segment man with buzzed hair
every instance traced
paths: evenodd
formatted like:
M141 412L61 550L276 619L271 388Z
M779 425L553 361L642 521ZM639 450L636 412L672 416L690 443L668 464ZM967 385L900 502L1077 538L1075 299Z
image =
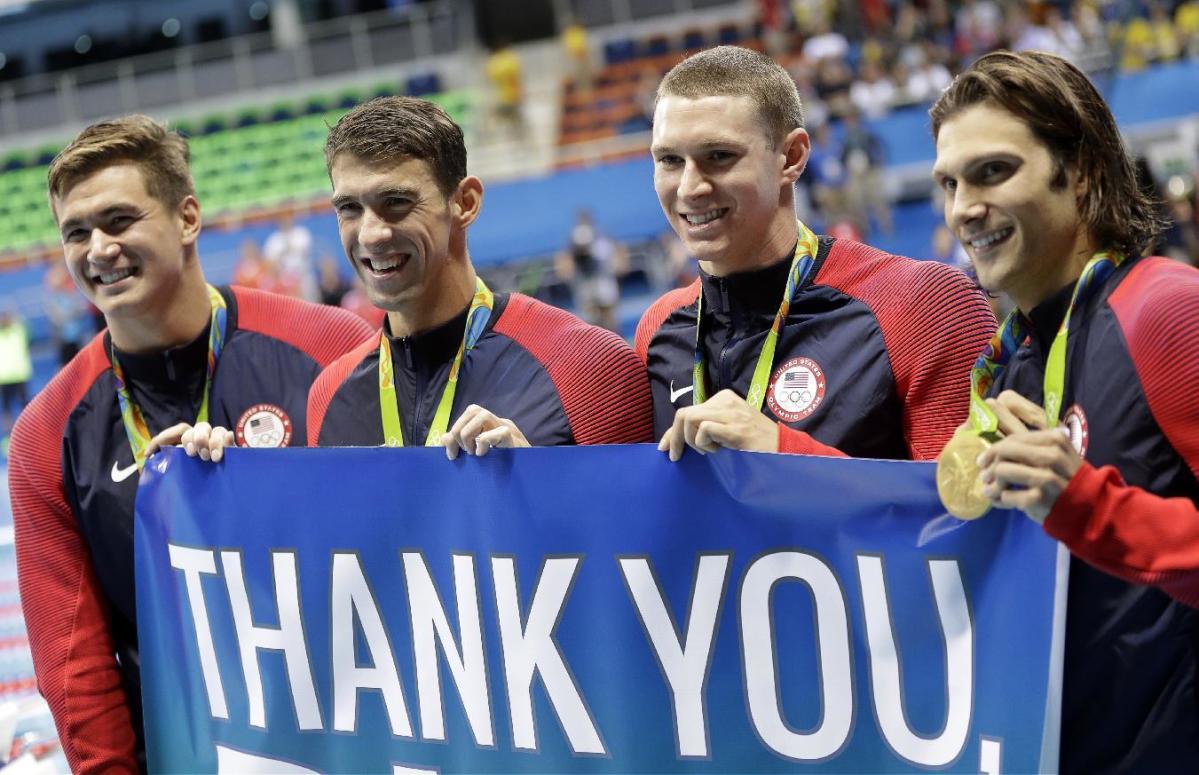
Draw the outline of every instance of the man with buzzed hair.
M21 596L39 688L50 707L68 763L75 772L134 772L145 767L134 580L133 520L135 494L144 463L157 445L174 442L186 423L212 422L232 429L230 442L246 446L286 446L304 442L306 396L319 371L369 335L369 327L349 312L240 288L216 288L206 283L198 254L201 214L190 173L187 141L145 116L132 116L88 126L49 166L50 205L60 231L67 270L83 295L101 311L108 326L78 353L31 403L12 433L9 475Z
M995 325L983 295L958 271L943 265L893 256L852 241L816 235L795 217L794 187L807 161L810 148L797 89L787 72L768 57L737 47L724 46L701 52L681 62L663 78L657 93L652 145L655 186L662 209L686 248L699 262L700 278L690 286L667 293L646 312L637 329L636 348L649 369L659 447L677 460L687 445L703 453L721 448L899 459L933 459L967 413L968 369Z

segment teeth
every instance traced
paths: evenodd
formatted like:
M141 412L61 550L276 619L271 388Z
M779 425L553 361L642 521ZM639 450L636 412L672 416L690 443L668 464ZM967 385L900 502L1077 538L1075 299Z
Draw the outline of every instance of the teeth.
M971 246L975 249L981 249L989 246L1007 237L1012 231L1009 227L982 237L969 240Z
M403 261L403 257L398 257L392 256L392 257L377 259L367 259L372 269L377 272L386 271L398 267Z
M719 209L700 214L683 214L684 219L691 225L702 225L710 222L724 215L727 209Z
M133 275L133 269L129 268L125 268L106 273L99 274L99 280L102 285L108 285L119 281Z

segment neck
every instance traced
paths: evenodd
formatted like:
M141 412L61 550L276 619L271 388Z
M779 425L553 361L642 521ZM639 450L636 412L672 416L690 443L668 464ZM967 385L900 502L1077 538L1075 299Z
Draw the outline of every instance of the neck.
M760 240L749 246L732 246L739 252L717 261L699 261L700 268L710 276L719 277L766 267L776 262L784 255L793 249L798 239L798 228L792 205L788 205L785 209L781 206ZM748 248L741 252L741 247Z
M113 344L122 351L135 354L148 353L170 349L194 341L211 321L211 304L203 275L198 271L186 273L176 292L165 305L160 305L154 310L136 317L106 317L106 321Z
M435 328L449 321L462 311L471 301L475 294L476 274L469 260L460 263L455 262L448 266L433 282L434 297L418 299L415 304L407 305L404 309L388 311L387 315L391 334L398 337L416 335Z
M1089 238L1081 237L1075 243L1070 253L1064 256L1060 260L1046 264L1046 271L1035 276L1029 276L1027 286L1009 291L1009 296L1022 313L1027 315L1040 304L1068 285L1077 282L1087 264L1098 249Z

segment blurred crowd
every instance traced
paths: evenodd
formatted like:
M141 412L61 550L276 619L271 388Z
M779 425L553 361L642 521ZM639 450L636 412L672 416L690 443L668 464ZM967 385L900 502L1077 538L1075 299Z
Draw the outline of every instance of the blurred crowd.
M954 74L982 54L998 48L1043 50L1058 54L1092 73L1108 70L1133 71L1186 57L1199 59L1199 0L1099 0L998 2L994 0L924 0L920 1L868 0L846 3L823 0L758 0L763 45L792 73L803 97L807 123L813 135L813 157L805 177L813 218L828 230L867 240L875 232L891 233L886 187L880 184L879 169L887 164L883 144L868 128L869 122L901 108L929 104L950 82Z
M238 285L344 308L357 314L373 325L381 324L383 312L372 306L355 274L350 281L342 271L343 260L326 249L317 256L315 241L310 229L286 213L261 245L254 239L243 240L231 282Z
M855 111L867 118L878 118L897 107L930 102L949 82L953 74L982 54L998 48L1048 51L1068 59L1089 72L1113 67L1134 72L1152 64L1187 57L1199 59L1199 3L1195 0L1098 0L999 2L995 0L927 0L919 1L859 0L856 4L814 0L758 0L763 43L772 54L786 63L799 86L812 123Z

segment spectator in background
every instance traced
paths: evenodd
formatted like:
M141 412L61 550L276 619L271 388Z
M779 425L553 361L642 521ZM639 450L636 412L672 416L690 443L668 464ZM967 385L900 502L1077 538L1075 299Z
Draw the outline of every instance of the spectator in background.
M1154 173L1146 157L1136 157L1135 164L1138 185L1148 198L1157 208L1159 217L1165 226L1154 242L1146 252L1155 255L1164 255L1190 265L1199 264L1199 236L1194 218L1193 199L1193 182L1179 175L1172 176L1164 186Z
M850 214L846 201L846 174L843 159L843 146L832 134L827 123L811 124L811 145L805 173L800 179L800 185L809 184L816 207L826 224L845 220Z
M850 90L850 99L855 109L868 119L876 119L885 116L890 110L896 95L894 84L883 73L880 67L872 62L863 62L860 71L860 79L853 83Z
M947 55L945 49L926 40L921 45L917 53L912 55L912 86L920 92L920 102L935 100L951 83L952 75L946 64Z
M827 30L832 25L832 3L827 0L791 0L791 8L796 29L804 36L812 36L818 34L818 30ZM807 51L804 56L808 56Z
M1071 12L1073 23L1082 41L1082 54L1079 61L1080 67L1086 71L1098 70L1110 68L1112 63L1112 54L1106 29L1098 11L1092 2L1075 2L1072 7Z
M1077 61L1083 51L1083 40L1072 22L1064 18L1058 8L1043 2L1028 3L1026 14L1021 20L1018 9L1012 10L1018 25L1018 34L1014 35L1011 49L1019 51L1030 50L1042 51L1054 54L1070 61Z
M281 288L294 289L294 295L307 301L320 301L313 259L313 239L311 231L305 226L297 222L289 211L280 220L277 228L267 239L263 247L262 256L278 278Z
M955 249L957 241L950 230L942 224L936 227L932 236L930 248L930 258L943 264L954 265L956 260Z
M343 295L339 305L341 308L353 313L375 328L381 327L386 316L386 311L374 305L370 300L360 278L355 272L348 290Z
M1122 45L1120 64L1121 71L1132 72L1143 70L1151 63L1159 61L1168 61L1176 58L1181 50L1173 27L1168 16L1160 5L1154 3L1150 8L1150 18L1138 15L1128 20L1121 31L1118 25L1114 25Z
M838 57L826 57L818 61L815 72L815 87L818 98L826 106L830 116L838 118L844 115L851 105L850 98L850 90L854 82L853 74L846 62Z
M659 243L661 254L661 264L654 274L656 290L665 291L688 286L698 278L697 266L688 253L685 246L673 229L668 229L659 236Z
M1187 56L1192 59L1199 59L1199 0L1188 0L1177 7L1174 19L1175 28L1179 37L1180 46Z
M1004 22L1002 11L997 3L992 0L964 0L955 15L955 26L957 34L957 52L965 58L973 58L998 46L1001 39Z
M252 239L246 238L240 245L238 262L235 267L232 279L232 284L244 287L267 291L276 292L274 273L262 258L262 254L257 242Z
M849 111L844 118L844 129L842 159L847 174L846 185L847 200L855 222L863 235L871 232L871 215L879 228L886 234L891 234L893 229L886 183L881 173L886 160L881 139L862 123L856 111Z
M756 0L757 23L761 30L761 37L767 53L777 59L789 53L789 45L787 27L787 21L785 17L783 0Z
M50 266L45 276L44 310L50 321L59 364L64 366L78 353L90 331L91 318L87 301L76 289L65 267L58 262Z
M1156 61L1163 62L1173 61L1179 58L1181 51L1179 37L1168 10L1163 3L1159 0L1149 4L1149 23L1152 30L1155 46Z
M32 362L30 354L28 332L25 322L16 311L11 301L5 300L0 308L0 430L5 436L11 430L17 416L28 402L28 384L32 376Z
M816 68L814 64L802 56L793 58L787 66L787 70L795 82L802 101L806 121L813 126L821 125L827 122L829 118L828 109L819 95L816 88ZM653 108L653 101L656 95L656 89L659 78L656 74L653 80L653 90L650 95L649 114L652 120Z
M340 306L343 298L349 290L349 286L342 277L339 270L339 264L330 253L326 252L321 257L318 264L319 278L319 291L321 303L330 306Z
M521 59L506 41L500 41L488 58L485 65L485 72L492 88L494 103L494 114L497 124L516 137L523 136L525 131L523 109L523 77Z
M571 19L562 32L562 44L572 78L575 89L586 92L592 91L593 83L593 73L590 44L585 27L575 19Z
M810 37L804 42L802 50L803 56L813 62L819 62L827 59L842 60L849 54L849 42L843 34L832 29L831 22L826 16L821 16L814 22Z
M588 210L580 210L577 214L566 251L559 255L556 265L559 278L570 284L576 308L587 322L615 332L619 328L616 312L619 301L618 266L623 257L623 249L598 231Z

